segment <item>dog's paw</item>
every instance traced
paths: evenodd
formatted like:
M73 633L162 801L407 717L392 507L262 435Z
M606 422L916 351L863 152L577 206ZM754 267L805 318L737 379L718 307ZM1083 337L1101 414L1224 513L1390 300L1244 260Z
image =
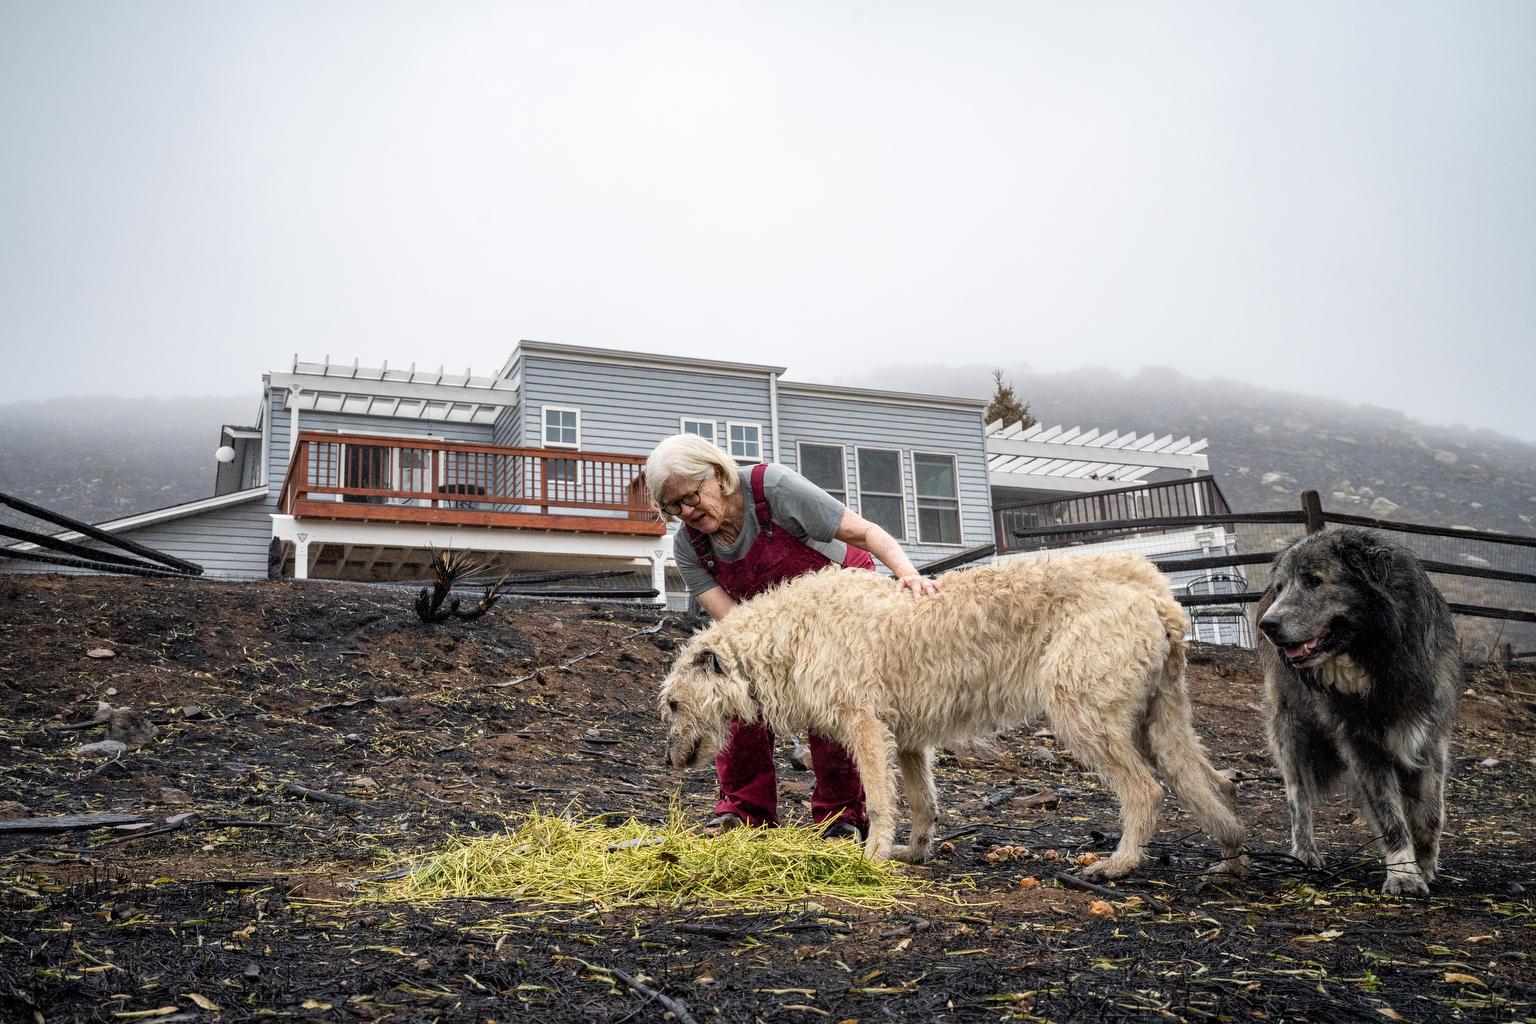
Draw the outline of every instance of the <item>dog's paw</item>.
M1415 871L1388 871L1382 892L1392 895L1428 895L1429 887L1423 875Z
M1127 861L1118 861L1115 857L1111 857L1083 867L1078 870L1077 875L1086 881L1100 882L1121 879L1131 874L1139 864Z
M1322 867L1324 862L1322 856L1315 847L1305 848L1292 846L1290 856L1310 868L1317 869Z
M892 859L911 864L920 864L929 861L931 854L928 846L915 847L905 844L891 847L890 855Z
M1231 878L1246 878L1249 873L1249 861L1246 853L1234 857L1224 858L1214 863L1206 872L1206 876L1225 876Z

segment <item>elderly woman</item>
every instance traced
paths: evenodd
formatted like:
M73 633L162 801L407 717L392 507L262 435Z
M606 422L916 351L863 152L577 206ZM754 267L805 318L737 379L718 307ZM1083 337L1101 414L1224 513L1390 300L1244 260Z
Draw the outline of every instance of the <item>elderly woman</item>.
M834 564L873 571L873 555L895 574L895 587L911 591L915 599L938 592L938 584L919 575L894 538L794 471L777 464L739 467L713 444L697 436L684 434L664 438L646 462L645 477L651 500L667 520L682 519L673 554L684 581L696 600L713 619L720 620L737 604L785 580ZM709 826L723 831L744 824L777 824L777 792L771 731L760 722L737 722L716 763L720 797ZM808 737L815 777L811 806L814 822L830 821L828 837L856 837L867 830L863 789L853 762L845 749L813 733Z

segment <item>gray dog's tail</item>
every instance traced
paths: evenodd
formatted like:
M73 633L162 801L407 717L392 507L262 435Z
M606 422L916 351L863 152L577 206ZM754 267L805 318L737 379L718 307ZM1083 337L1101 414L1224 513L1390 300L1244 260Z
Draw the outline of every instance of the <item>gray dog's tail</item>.
M1220 846L1225 870L1242 871L1247 865L1242 851L1246 832L1235 810L1235 785L1214 770L1193 727L1185 674L1187 661L1186 620L1180 605L1169 595L1158 599L1158 612L1164 624L1169 646L1160 678L1154 689L1146 722L1146 747L1182 807L1196 819Z

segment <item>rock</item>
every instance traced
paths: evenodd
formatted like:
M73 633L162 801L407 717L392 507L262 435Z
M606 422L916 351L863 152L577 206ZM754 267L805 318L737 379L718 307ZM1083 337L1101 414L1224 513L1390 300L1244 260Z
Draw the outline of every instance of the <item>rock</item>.
M1297 482L1295 477L1285 473L1277 472L1269 472L1262 475L1260 479L1261 485L1272 487L1278 486L1283 487L1294 486Z
M190 805L193 801L189 794L180 789L172 787L162 787L158 790L157 799L159 803L170 805Z
M812 758L809 748L803 744L799 737L794 737L792 748L788 755L791 765L798 771L804 772L813 770Z
M191 720L204 720L211 717L205 709L196 705L189 705L181 708L181 714L184 719Z
M1061 759L1057 753L1049 748L1038 746L1034 746L1029 749L1028 756L1029 760L1038 764L1048 766L1060 765Z
M126 708L117 708L112 710L107 719L107 732L108 738L122 743L131 748L139 747L153 740L159 729L147 720L142 713Z
M198 813L194 811L182 812L170 816L165 819L165 824L173 828L179 827L196 821L199 817Z
M1454 453L1442 450L1434 450L1433 455L1434 461L1443 465L1454 465L1458 460L1458 456Z
M1386 517L1390 516L1402 506L1383 496L1378 496L1371 503L1369 507L1374 514L1380 517Z
M1056 808L1060 802L1060 796L1052 790L1048 789L1039 792L1030 794L1015 801L1015 806L1026 808Z
M1016 796L1017 790L1010 786L1005 786L988 793L982 802L983 806L989 808L995 807L1009 802Z
M123 742L109 739L87 744L82 744L74 749L77 756L96 756L116 758L125 753L128 748Z
M379 789L379 783L371 777L366 775L361 775L353 780L352 785L357 788L371 790Z
M108 648L94 648L86 652L86 656L93 659L107 659L115 657L115 651Z
M1488 757L1478 762L1478 767L1490 769L1497 767L1503 763L1501 760L1492 757Z
M24 804L10 800L0 801L0 820L17 820L31 817L31 812Z
M1239 769L1233 768L1228 768L1218 771L1219 775L1231 782L1237 783L1250 777Z

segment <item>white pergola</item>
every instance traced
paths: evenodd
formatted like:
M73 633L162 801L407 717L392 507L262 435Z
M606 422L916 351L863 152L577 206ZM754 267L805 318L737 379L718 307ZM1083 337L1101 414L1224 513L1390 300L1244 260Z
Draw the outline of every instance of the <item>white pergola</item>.
M446 374L441 366L436 370L417 370L414 364L407 370L390 370L387 363L378 368L332 363L328 357L321 363L302 363L295 357L291 372L270 374L272 386L289 389L285 404L293 412L314 411L461 423L494 424L503 408L516 402L520 381L498 377L476 377L468 369L462 374Z
M1175 440L1172 435L1125 433L1109 430L1035 426L1023 430L1018 423L1005 427L999 420L986 426L989 478L991 486L1035 490L1089 492L1136 485L1157 469L1182 469L1192 476L1208 472L1207 439L1193 440L1188 436Z

